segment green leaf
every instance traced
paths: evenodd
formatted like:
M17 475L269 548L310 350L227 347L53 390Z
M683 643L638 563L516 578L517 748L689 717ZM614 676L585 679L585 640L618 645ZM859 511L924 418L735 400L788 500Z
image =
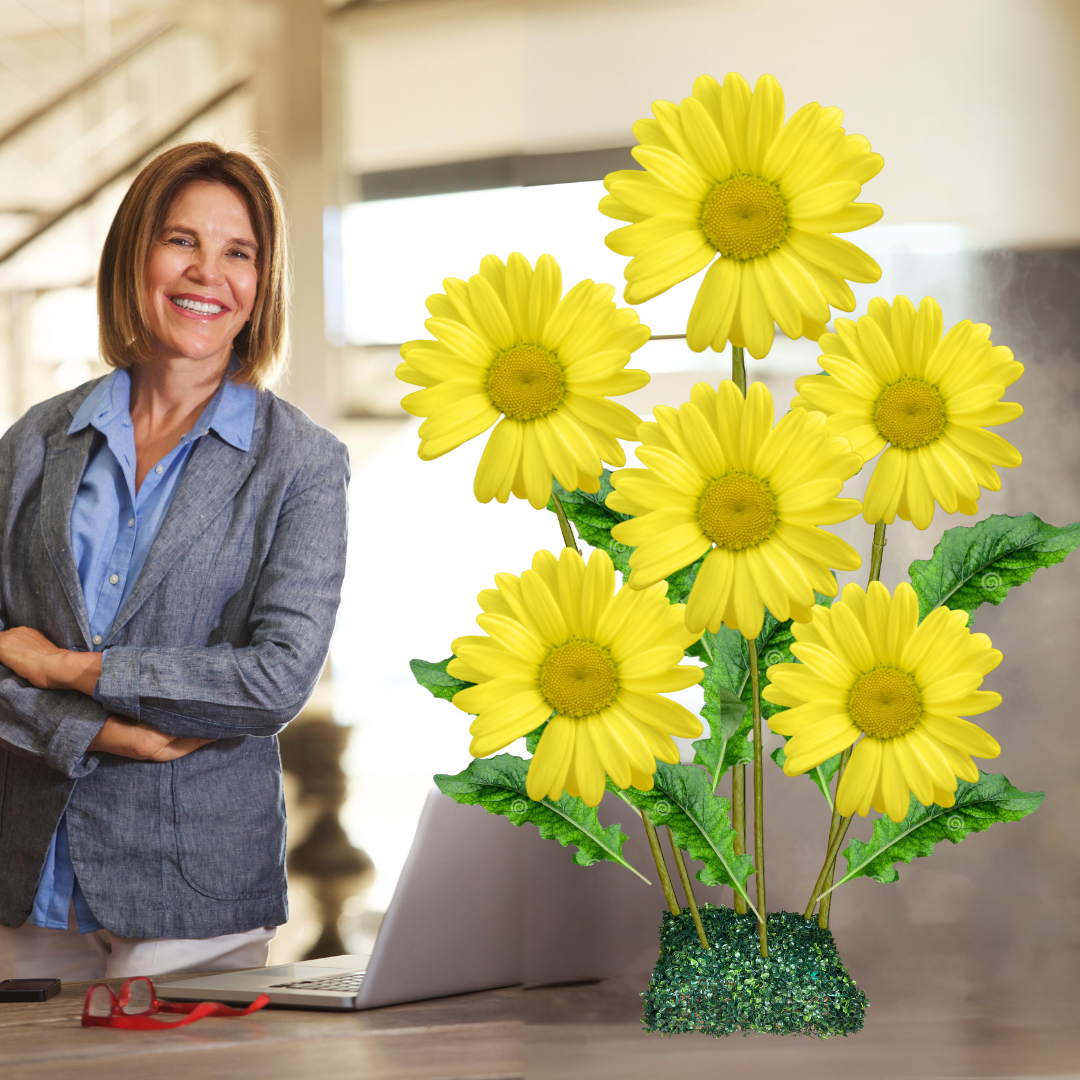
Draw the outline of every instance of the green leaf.
M738 696L750 707L752 700L748 644L740 632L721 625L719 632L715 634L706 631L698 644L698 649L687 650L688 655L697 655L704 659L708 668L715 669L715 681ZM757 648L759 660L760 687L762 691L768 685L767 668L773 664L798 662L789 650L795 639L791 630L792 620L779 621L766 609L762 629L757 639ZM767 719L783 708L761 699L762 717ZM831 607L833 598L815 592L815 603L825 607Z
M580 799L565 794L557 801L546 798L539 803L528 796L525 784L530 762L509 754L502 754L488 759L474 759L464 771L455 775L438 774L433 778L441 791L461 804L483 806L488 812L506 817L517 827L527 823L537 826L541 836L578 849L573 858L575 865L586 866L605 860L617 863L649 883L620 853L627 838L617 823L602 829L595 808L589 807Z
M718 666L722 684L737 695L742 683L744 672L748 678L748 656L741 634L722 624L719 632L715 634L707 630L702 634L701 638L686 650L686 655L698 657L709 666Z
M667 578L668 586L667 599L672 603L686 603L691 591L698 572L704 560L704 556L693 563L675 572Z
M437 663L416 659L410 661L410 667L417 682L429 690L435 697L451 700L456 693L475 684L463 681L447 674L446 668L452 657Z
M709 736L692 743L695 752L694 763L705 765L712 780L711 788L715 792L721 779L728 769L753 760L753 748L747 737L752 729L752 714L749 705L724 685L724 674L719 665L706 666L703 682L705 704L701 715L709 724Z
M752 692L748 645L741 633L722 624L718 633L706 632L698 644L701 651L687 650L689 654L699 655L707 661L703 684L706 703L701 715L710 722L710 737L693 743L696 763L705 765L713 779L714 792L727 769L752 760L752 745L745 740L752 726ZM794 641L791 620L779 621L766 610L762 629L757 639L761 691L769 684L767 669L771 664L798 662L789 650ZM826 775L822 772L829 762L808 773L832 805L827 785L836 769ZM783 709L761 698L762 717L766 720ZM744 712L739 715L739 728L732 728L737 710L735 703L742 701ZM832 604L832 598L815 593L816 602L827 607ZM728 734L725 738L725 707L728 713ZM720 724L713 722L718 712Z
M614 566L626 579L630 573L629 558L634 549L611 538L611 528L623 521L629 520L630 516L612 510L606 506L605 500L612 490L610 469L601 473L599 490L595 493L587 493L580 490L568 491L553 480L553 491L559 498L568 519L575 527L578 537L586 544L606 551L612 559ZM668 577L668 598L671 603L685 602L702 560L698 561L677 571ZM546 508L554 513L554 500Z
M992 515L973 526L952 528L945 532L929 560L915 560L909 567L910 580L919 598L920 620L939 605L968 612L970 626L973 612L984 603L1000 604L1010 589L1029 581L1036 570L1062 562L1080 543L1080 522L1060 528L1046 524L1031 512L1022 516Z
M548 720L526 735L526 748L528 753L534 754L548 722Z
M912 795L909 813L901 823L895 823L885 815L875 820L873 836L868 844L854 838L843 852L848 865L847 871L833 888L863 875L884 883L896 881L899 875L893 864L931 855L936 844L944 840L959 844L969 833L985 831L998 822L1016 821L1035 811L1044 799L1043 791L1025 792L1015 788L1002 774L987 774L980 771L977 783L960 780L954 807L924 806Z
M553 481L553 491L559 498L568 519L574 526L579 538L592 547L604 550L610 555L615 566L625 577L629 575L629 555L634 549L613 540L611 536L611 528L622 521L629 520L628 516L609 509L604 501L612 489L610 481L611 473L605 469L601 474L599 492L589 493L579 490L567 491L557 481ZM548 502L547 509L554 513L554 500Z
M654 778L654 788L647 792L632 788L621 791L609 782L609 789L640 810L647 812L654 825L670 827L678 846L705 865L696 875L706 885L724 884L734 888L753 907L745 888L746 879L754 870L749 856L734 854L736 834L730 823L730 800L713 795L707 775L694 765L671 765L660 762Z
M841 757L839 753L804 774L812 781L828 802L830 809L834 806L831 790L831 782L839 768ZM786 760L786 753L784 747L779 747L770 754L773 761L783 770ZM789 737L785 736L785 744Z
M761 692L769 685L767 670L770 666L780 663L798 663L797 658L790 652L795 640L792 630L793 620L778 621L766 608L763 626L757 640ZM761 699L762 718L766 720L785 708ZM742 696L750 703L751 697L748 648L745 663L746 667L743 685ZM831 608L834 598L815 592L815 605Z

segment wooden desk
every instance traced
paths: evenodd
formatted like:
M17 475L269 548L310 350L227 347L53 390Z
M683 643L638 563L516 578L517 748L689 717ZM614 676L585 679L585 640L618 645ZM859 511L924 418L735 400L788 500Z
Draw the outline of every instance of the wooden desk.
M333 1080L425 1080L444 1077L501 1078L522 1077L519 990L506 989L355 1013L267 1008L242 1019L207 1018L175 1031L128 1031L105 1028L83 1028L80 1022L87 983L65 983L59 996L45 1003L0 1004L0 1079L5 1080L69 1077L85 1080L181 1080L232 1080L245 1077ZM109 981L118 988L122 980Z
M929 993L900 1002L871 1004L863 1033L827 1041L774 1037L713 1039L702 1036L662 1037L641 1032L639 986L631 981L611 981L593 985L533 990L505 989L356 1013L268 1009L244 1019L206 1019L174 1032L132 1032L79 1026L86 984L69 984L58 998L44 1004L0 1004L0 1080L77 1077L81 1080L244 1080L452 1080L655 1080L659 1077L700 1080L736 1075L747 1080L919 1080L1052 1077L1056 1080L1080 1080L1080 1027L1076 1000L1062 1000L1018 1015L1013 1008L972 1005Z

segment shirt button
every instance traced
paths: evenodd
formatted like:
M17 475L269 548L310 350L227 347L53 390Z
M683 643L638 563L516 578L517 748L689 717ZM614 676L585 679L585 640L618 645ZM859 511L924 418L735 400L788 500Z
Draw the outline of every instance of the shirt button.
M134 526L135 522L135 518L130 518L127 524L129 528Z
M122 422L122 426L126 427L130 426L130 421L128 420L123 420Z
M160 464L156 466L155 471L158 474L162 474L164 471L164 466Z
M96 645L100 645L102 641L101 635L94 635L92 638L92 643Z
M114 585L118 584L119 580L119 576L116 574L112 574L109 579L110 583Z

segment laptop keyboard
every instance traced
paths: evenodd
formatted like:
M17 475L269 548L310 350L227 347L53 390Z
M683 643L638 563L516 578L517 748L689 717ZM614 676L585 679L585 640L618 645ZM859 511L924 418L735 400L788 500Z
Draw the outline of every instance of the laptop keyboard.
M277 984L273 984L270 988L281 988L349 992L354 993L359 990L366 972L358 972L335 976Z

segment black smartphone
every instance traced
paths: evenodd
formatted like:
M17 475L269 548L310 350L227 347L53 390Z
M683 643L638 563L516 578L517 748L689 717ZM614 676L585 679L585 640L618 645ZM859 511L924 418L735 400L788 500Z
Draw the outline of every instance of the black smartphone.
M8 979L0 981L0 1002L38 1002L47 1000L59 994L61 987L60 979Z

